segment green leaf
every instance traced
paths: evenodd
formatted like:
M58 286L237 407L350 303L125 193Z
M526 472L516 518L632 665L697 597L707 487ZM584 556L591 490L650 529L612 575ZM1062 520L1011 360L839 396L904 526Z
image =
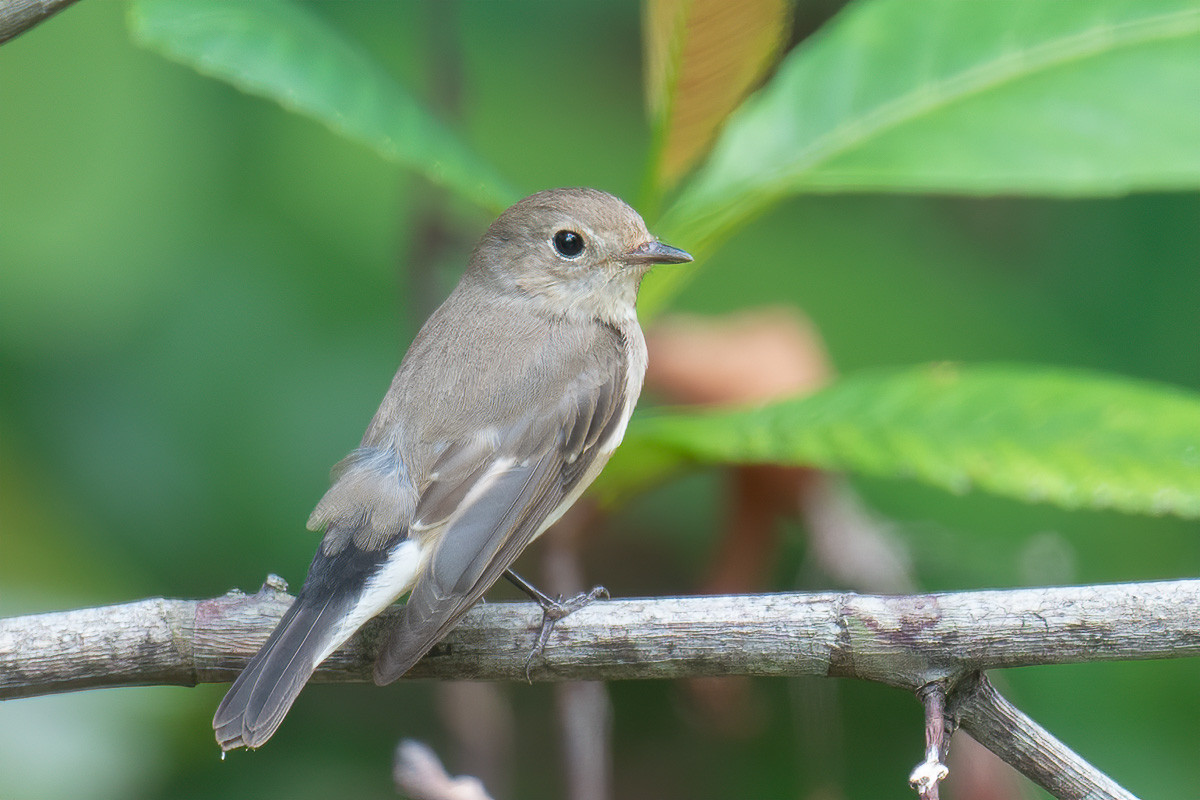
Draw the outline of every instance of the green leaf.
M666 240L701 255L743 221L786 195L804 192L907 192L1095 196L1143 190L1200 189L1200 0L859 0L790 53L772 81L730 117L710 157L654 229ZM652 314L690 273L663 271L647 283L643 308Z
M613 502L646 485L697 465L768 463L856 472L873 476L913 478L957 493L976 488L1028 502L1047 502L1070 508L1111 508L1129 512L1200 517L1200 395L1169 387L1107 376L1032 367L939 365L862 374L846 378L815 394L752 410L670 414L637 418L597 485L602 500Z
M229 82L248 93L274 100L285 108L318 120L346 137L368 145L386 159L413 170L494 212L508 207L518 196L487 162L483 161L384 72L365 52L303 8L285 0L256 0L247 3L224 0L136 0L130 7L129 22L135 41L204 74Z

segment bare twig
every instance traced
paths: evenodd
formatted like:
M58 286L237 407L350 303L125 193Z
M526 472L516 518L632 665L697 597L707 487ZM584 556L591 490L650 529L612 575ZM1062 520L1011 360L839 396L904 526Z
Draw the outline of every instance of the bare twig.
M799 485L795 505L808 533L813 565L840 585L858 590L892 594L912 593L916 588L910 557L894 528L872 512L844 478L812 471L806 480Z
M858 677L914 691L927 684L990 668L1086 662L1200 656L1200 580L901 596L813 593L614 600L595 603L562 620L532 674L539 681L688 677L733 675ZM293 598L267 585L255 596L234 593L203 601L153 599L128 604L0 620L0 699L110 686L141 685L191 685L232 680L256 652ZM461 625L412 670L409 677L523 681L525 660L541 623L541 609L532 603L493 603L473 608ZM377 640L395 618L387 611L319 667L314 680L339 682L370 681Z
M947 755L947 766L953 776L951 784L955 797L973 800L1030 800L1032 793L1028 790L1027 779L964 731L960 729L954 732L953 746Z
M511 778L519 741L509 684L447 680L436 682L432 692L437 713L447 738L446 757L458 769L477 778L494 794L500 797L511 797Z
M951 701L949 712L970 735L997 755L1060 800L1088 800L1096 798L1115 800L1137 800L1134 796L1079 756L1000 695L983 674L975 674L958 686Z
M394 784L398 792L412 800L492 800L483 784L478 779L468 776L452 777L447 773L433 750L423 743L413 740L402 740L397 748L394 761L393 774Z
M858 677L914 691L939 680L949 688L949 716L983 744L1060 798L1131 797L1002 699L978 672L987 668L1086 662L1200 656L1200 580L1182 581L890 597L832 593L619 600L593 604L562 620L533 673L534 680L595 680L736 675ZM108 686L161 684L184 685L231 680L258 649L292 600L270 583L254 597L236 593L205 601L149 600L122 605L0 620L0 699ZM528 602L480 605L409 674L412 678L520 680L541 620L541 608ZM394 611L383 614L318 669L316 681L369 681L380 636L394 620Z
M610 800L612 784L612 709L606 683L594 681L571 681L557 684L554 691L566 780L566 789L563 795L568 800ZM599 518L596 508L586 501L572 507L558 524L556 535L545 542L542 570L547 589L560 596L571 597L586 589L579 549L581 539Z
M606 800L611 797L612 771L611 737L612 733L612 710L606 684L602 682L571 681L557 684L554 688L555 704L566 776L566 790L562 795L570 800Z
M5 43L44 21L75 2L77 0L3 0L0 4L0 44Z
M949 741L945 715L946 695L945 686L940 682L934 682L919 689L917 695L924 705L926 753L924 761L915 768L909 778L910 785L917 790L921 800L939 800L939 784L949 774L944 762Z

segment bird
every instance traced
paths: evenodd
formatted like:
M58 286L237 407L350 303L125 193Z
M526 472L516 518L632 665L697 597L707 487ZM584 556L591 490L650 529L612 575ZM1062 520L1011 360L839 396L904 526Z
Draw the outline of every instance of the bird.
M381 686L399 678L448 633L493 584L509 569L524 548L562 516L597 476L622 439L640 393L647 364L647 350L634 305L643 278L654 265L692 262L691 254L658 241L632 206L610 194L587 187L541 190L511 206L494 221L473 250L461 281L418 332L358 447L333 468L330 487L312 512L307 528L324 533L297 598L220 703L212 723L221 751L262 746L275 732L314 670L369 620L408 594L374 664L374 681Z

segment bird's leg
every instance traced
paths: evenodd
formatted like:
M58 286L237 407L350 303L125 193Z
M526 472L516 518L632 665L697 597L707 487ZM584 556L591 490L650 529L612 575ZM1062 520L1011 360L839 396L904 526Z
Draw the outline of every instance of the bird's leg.
M553 629L558 621L586 606L600 597L609 598L609 593L604 586L596 586L589 592L581 593L572 598L564 601L562 597L552 598L521 577L509 568L504 574L508 580L542 608L543 616L538 639L526 662L525 671L527 680L531 683L530 670L533 660L542 654Z

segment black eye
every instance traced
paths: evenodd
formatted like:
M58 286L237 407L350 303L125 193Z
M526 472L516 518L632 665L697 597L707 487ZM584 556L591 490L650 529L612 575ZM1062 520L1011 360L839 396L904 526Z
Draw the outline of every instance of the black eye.
M558 254L566 258L574 258L579 256L582 252L584 248L584 240L582 236L574 231L566 230L560 230L553 236L553 245Z

